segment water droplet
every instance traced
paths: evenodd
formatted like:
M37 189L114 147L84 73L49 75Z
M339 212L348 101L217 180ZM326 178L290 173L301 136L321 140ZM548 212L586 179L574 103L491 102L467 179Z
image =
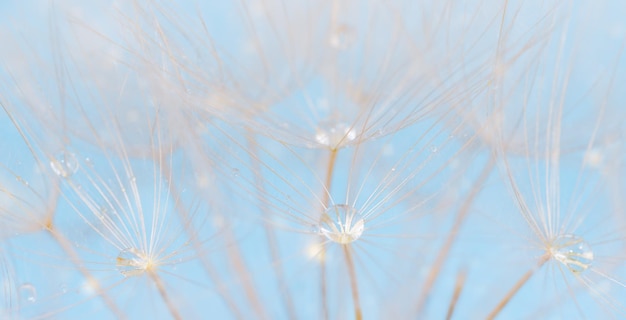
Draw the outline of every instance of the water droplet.
M67 178L74 174L78 170L79 164L76 158L75 154L66 151L62 151L53 159L51 160L50 165L54 173L59 176L63 178Z
M345 145L352 141L356 138L356 133L352 127L344 123L335 123L333 124L320 126L316 131L315 139L317 143L328 147L335 148Z
M24 302L28 303L32 303L36 302L37 298L37 292L35 286L29 283L23 283L19 288L20 295L20 299Z
M572 273L580 273L588 269L592 264L594 258L594 254L590 246L583 238L576 235L566 234L558 237L553 241L550 249L550 253L553 258L567 267Z
M16 180L21 183L25 186L28 187L29 185L28 181L26 181L23 177L19 176L16 176Z
M438 152L438 147L435 145L431 145L430 148L431 152L434 153Z
M360 238L364 230L364 219L356 209L350 206L341 204L330 207L327 209L322 217L319 227L319 232L331 241L342 244L348 244Z
M64 294L68 292L68 286L65 284L61 284L59 287L59 288L61 292L62 293Z
M233 177L239 177L240 173L240 170L237 168L232 168L232 173Z
M357 37L356 31L351 27L345 24L341 24L333 28L330 35L329 39L329 43L332 47L340 50L344 50L348 49L352 47L356 41Z
M89 167L93 168L94 166L94 164L92 160L90 159L92 158L87 157L85 158L85 162Z
M116 265L119 272L126 277L129 277L139 275L143 273L147 270L149 266L149 262L145 254L135 248L127 248L120 252L116 259Z

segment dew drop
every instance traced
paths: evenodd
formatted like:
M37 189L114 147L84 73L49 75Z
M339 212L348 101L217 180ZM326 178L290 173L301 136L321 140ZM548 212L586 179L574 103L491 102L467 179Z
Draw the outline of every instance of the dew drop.
M356 37L356 32L353 28L345 24L341 24L333 28L330 35L329 39L329 43L332 47L340 50L344 50L348 49L352 47L356 41L357 35Z
M322 145L334 148L344 145L352 141L356 138L356 132L348 125L344 123L336 123L328 125L330 124L323 125L317 128L315 138L316 142Z
M438 147L435 145L431 145L430 147L430 151L433 153L437 153L438 151Z
M341 244L348 244L360 238L364 230L364 219L356 209L344 204L340 204L328 208L325 212L321 220L318 231L331 241Z
M572 272L576 274L583 272L591 266L594 258L594 254L591 247L583 238L576 235L568 234L557 237L552 243L550 253L553 258L567 267Z
M119 272L126 277L129 277L139 275L145 272L148 267L148 260L145 254L144 254L135 248L127 248L120 252L116 259L116 265Z
M90 159L92 158L87 157L86 159L85 157L85 162L89 167L93 168L94 166L94 164L92 160Z
M22 301L28 303L32 303L36 302L37 298L37 292L35 286L29 283L25 283L21 285L20 285L19 289L21 302Z
M24 179L24 178L20 176L16 176L16 180L21 183L25 186L27 187L29 186L29 182Z
M63 178L67 178L74 174L78 169L79 165L77 160L75 154L66 151L62 151L53 159L51 160L50 164L51 168L55 174Z

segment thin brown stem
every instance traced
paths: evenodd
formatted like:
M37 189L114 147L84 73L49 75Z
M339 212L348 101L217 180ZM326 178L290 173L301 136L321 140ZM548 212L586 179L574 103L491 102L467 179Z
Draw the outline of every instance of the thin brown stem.
M355 268L352 256L350 250L349 245L343 245L343 249L346 260L346 263L348 268L348 272L350 279L350 283L353 300L355 313L355 320L362 320L362 311L360 305L360 300L359 296L358 285Z
M448 312L446 318L448 320L450 320L453 316L456 305L464 287L466 278L466 273L465 271L461 271L458 275L454 293L448 309Z
M280 263L277 263L273 269L278 282L279 289L283 300L287 310L288 319L297 319L295 309L287 283L284 276L284 271ZM263 224L269 248L272 261L279 261L280 254L274 230L267 219L263 219ZM255 183L257 186L256 190L258 190L260 199L262 195L267 194L264 181L260 175L255 175ZM256 141L250 132L249 139L249 148L253 154L257 154ZM260 205L260 207L264 217L270 217L272 213L266 206ZM252 161L251 164L255 172L262 172L258 161Z
M494 165L494 159L492 158L486 165L477 180L475 186L459 210L452 227L444 244L440 250L432 266L423 286L421 294L416 305L416 309L418 316L422 311L425 303L443 267L443 265L447 259L452 247L456 240L459 232L470 210L472 203L481 190L480 186L484 183L491 173Z
M541 268L549 259L549 256L545 255L547 256L542 257L540 261L536 267L526 272L515 284L509 291L500 301L496 307L492 310L486 318L488 320L492 320L496 318L499 313L503 310L510 301L517 293L528 281L537 270Z
M181 315L171 299L167 293L167 291L163 282L156 272L156 271L152 270L148 270L147 273L156 286L158 290L161 297L166 304L170 313L175 320L181 320L183 319Z
M321 291L322 310L324 319L329 319L328 306L327 302L326 269L325 259L326 255L326 249L323 245L320 249L319 255L323 258L320 259L321 269L320 273ZM338 150L336 149L332 149L329 158L329 163L327 169L324 186L322 203L325 207L329 205L331 185L332 183L332 177L334 173ZM325 213L325 209L323 207L322 210L321 219L330 219Z
M251 276L249 271L243 259L239 246L235 243L235 239L233 234L229 232L225 235L228 242L232 244L229 251L227 250L232 266L234 267L237 273L241 276L241 280L247 299L252 303L252 307L257 313L255 318L264 319L268 318L266 311L260 301Z
M46 230L68 256L71 262L77 267L79 271L87 280L91 284L96 285L96 290L97 294L104 302L114 315L119 319L126 319L126 317L116 304L101 288L98 280L94 277L91 274L83 265L80 257L68 239L66 238L55 229L54 225L51 222L46 225Z
M200 263L209 276L221 290L219 296L232 312L237 319L242 319L244 318L233 299L225 288L227 287L222 278L215 269L211 263L207 258L201 243L193 224L184 222L189 221L190 217L188 211L178 199L180 199L180 194L174 184L169 184L169 191L173 199L175 199L174 204L176 211L180 218L185 232L189 237L191 245L197 253ZM166 166L162 169L164 177L171 177L171 173L168 167Z

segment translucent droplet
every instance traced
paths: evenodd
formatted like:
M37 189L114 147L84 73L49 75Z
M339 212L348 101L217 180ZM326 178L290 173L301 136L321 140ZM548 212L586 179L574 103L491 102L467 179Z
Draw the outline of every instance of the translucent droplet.
M572 273L580 273L588 269L592 264L594 258L594 254L591 247L583 238L576 235L568 234L557 237L553 242L550 251L552 257L567 267Z
M430 150L433 154L434 153L438 152L438 147L436 145L432 145L430 146Z
M75 154L65 151L58 154L55 158L51 160L50 165L54 173L59 176L63 178L67 178L74 174L78 170L79 164L76 158Z
M135 248L127 248L119 253L116 259L116 265L119 272L126 277L129 277L139 275L145 272L148 268L149 262L145 254Z
M316 131L315 139L317 143L326 146L333 148L339 147L341 145L345 145L352 141L356 138L356 133L351 126L344 123L335 123L333 124L320 126Z
M20 285L19 289L20 297L21 301L28 303L32 303L36 302L37 298L37 292L35 286L29 283L25 283L21 285Z
M239 177L240 173L240 170L237 168L232 168L232 173L233 177Z
M356 41L357 36L356 35L356 31L351 27L345 24L341 24L333 28L331 32L329 40L329 44L333 47L340 50L344 50L348 49L352 47Z
M93 160L92 162L91 158L87 157L86 159L85 157L85 162L89 167L93 168L94 167Z
M62 284L59 286L59 290L62 291L60 292L64 294L68 292L68 286L65 284Z
M356 209L344 204L329 207L325 212L321 220L319 228L319 232L325 236L331 241L342 244L348 244L360 238L364 230L364 219Z

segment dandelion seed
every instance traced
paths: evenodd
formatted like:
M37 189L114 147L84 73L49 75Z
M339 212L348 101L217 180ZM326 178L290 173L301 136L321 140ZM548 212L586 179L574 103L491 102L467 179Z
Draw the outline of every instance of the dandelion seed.
M144 272L152 267L151 261L146 255L135 248L128 248L120 252L116 259L116 265L120 273L126 277L136 276L144 273Z
M328 124L323 124L317 129L315 137L316 142L322 145L332 148L337 148L341 146L345 145L352 141L356 138L356 132L348 125L344 123L338 122L340 123Z
M581 237L571 234L558 236L553 242L550 248L550 253L553 258L567 267L572 273L577 274L585 271L592 265L594 258L594 254L590 245Z

